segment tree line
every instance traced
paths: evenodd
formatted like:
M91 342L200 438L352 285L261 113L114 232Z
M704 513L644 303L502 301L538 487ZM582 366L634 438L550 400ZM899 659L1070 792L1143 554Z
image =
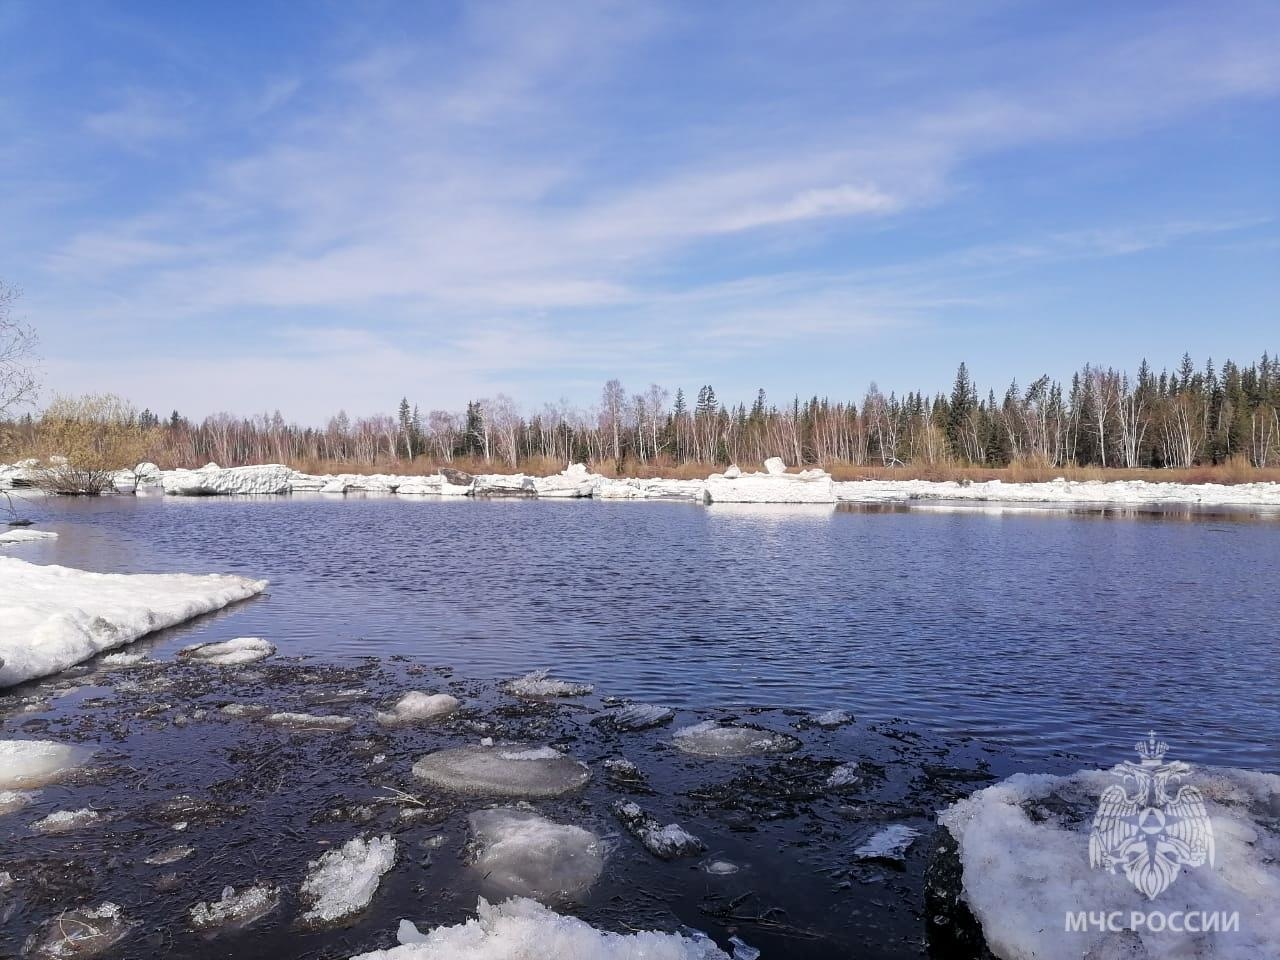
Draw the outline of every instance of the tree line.
M1006 466L1019 463L1137 468L1186 467L1237 460L1262 468L1280 465L1280 362L1265 354L1256 362L1195 365L1187 355L1176 370L1155 372L1144 360L1134 374L1088 364L1064 384L1047 376L982 394L962 362L949 392L885 394L873 384L858 403L815 396L774 405L760 389L751 404L725 404L709 384L692 396L653 385L643 392L628 392L617 379L604 384L598 404L586 409L560 403L525 412L507 395L470 401L463 410L422 410L405 397L394 415L353 418L341 411L321 428L288 423L279 412L254 417L210 416L196 423L176 411L164 419L147 410L132 416L155 459L172 464L310 462L368 467L383 463L477 461L513 470L531 462L607 462L642 465L756 463L775 455L795 464ZM19 447L40 435L42 419L28 416L9 425Z

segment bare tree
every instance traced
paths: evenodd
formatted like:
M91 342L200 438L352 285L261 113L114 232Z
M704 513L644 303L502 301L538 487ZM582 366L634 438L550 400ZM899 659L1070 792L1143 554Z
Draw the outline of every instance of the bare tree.
M31 327L13 316L13 308L21 292L0 280L0 416L4 416L17 407L34 401L37 390L37 384L32 367L36 337Z

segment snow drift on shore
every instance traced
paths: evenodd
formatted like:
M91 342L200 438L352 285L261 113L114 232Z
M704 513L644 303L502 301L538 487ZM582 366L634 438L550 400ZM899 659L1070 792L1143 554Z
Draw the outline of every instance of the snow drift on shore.
M352 960L528 960L532 958L554 958L558 960L730 960L710 939L695 939L677 934L649 931L621 934L597 930L582 920L558 914L532 900L516 898L494 905L481 898L477 905L477 918L451 927L440 927L422 935L410 922L402 921L398 935L401 947L364 954Z
M64 670L103 651L129 643L153 631L166 628L264 591L268 581L228 575L146 574L100 574L59 566L42 566L0 556L0 688Z
M1200 789L1212 825L1215 850L1212 864L1182 869L1177 879L1152 902L1120 873L1090 867L1090 830L1103 791L1120 781L1115 772L1085 770L1067 777L1018 774L952 805L939 818L958 843L964 899L978 921L991 951L1002 960L1078 960L1082 957L1141 957L1152 960L1194 957L1204 960L1255 960L1280 954L1280 831L1274 814L1280 807L1280 776L1236 769L1197 766L1171 786L1171 794L1185 784ZM1081 932L1064 932L1065 918L1080 911L1120 911L1127 925L1130 914L1151 912L1239 912L1239 931L1196 937L1170 930L1103 931L1090 927Z

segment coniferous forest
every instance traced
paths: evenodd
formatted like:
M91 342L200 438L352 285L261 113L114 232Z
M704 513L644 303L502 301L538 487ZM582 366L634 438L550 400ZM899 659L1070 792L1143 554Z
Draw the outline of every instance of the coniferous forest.
M1229 464L1262 469L1280 466L1280 362L1265 354L1257 362L1196 365L1187 355L1176 369L1155 371L1144 360L1133 374L1089 364L1063 383L1044 376L997 390L978 386L962 362L949 391L885 393L872 384L859 401L816 396L777 402L761 389L750 403L723 400L710 384L689 393L653 385L635 394L614 379L604 385L598 403L586 410L562 404L523 410L507 395L470 401L463 410L422 410L408 397L400 399L396 415L354 417L339 411L324 427L289 424L279 413L243 418L220 413L196 420L176 410L163 418L149 410L128 414L148 457L166 465L288 463L305 467L367 469L386 464L409 472L456 461L494 465L494 469L542 469L573 461L611 464L616 471L758 462L772 455L798 465L1005 467L1012 465L1146 469ZM51 421L85 405L54 403L44 414L9 422L5 454L39 453Z

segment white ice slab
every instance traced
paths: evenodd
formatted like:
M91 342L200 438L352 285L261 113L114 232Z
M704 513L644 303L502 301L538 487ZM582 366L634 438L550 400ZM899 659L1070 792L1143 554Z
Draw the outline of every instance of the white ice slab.
M0 557L0 688L61 671L107 650L133 641L153 631L169 627L264 591L268 582L238 576L171 574L101 574L60 566L40 566L14 558Z

